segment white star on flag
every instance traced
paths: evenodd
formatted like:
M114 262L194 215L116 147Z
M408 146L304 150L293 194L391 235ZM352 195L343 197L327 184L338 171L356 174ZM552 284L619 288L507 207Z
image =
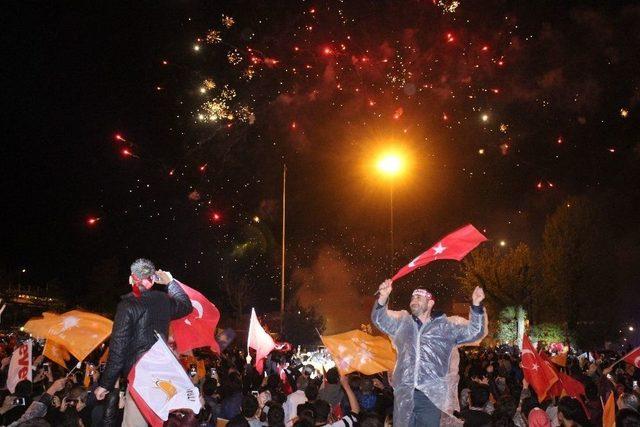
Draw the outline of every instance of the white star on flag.
M368 346L366 342L358 338L352 338L352 342L359 348L359 357L360 363L366 363L369 361L373 360L373 355Z
M64 318L60 332L64 332L72 328L77 327L79 323L79 319L73 316L69 316Z
M439 244L431 249L435 250L434 251L434 255L438 255L443 253L446 249L447 248L443 246L441 242Z

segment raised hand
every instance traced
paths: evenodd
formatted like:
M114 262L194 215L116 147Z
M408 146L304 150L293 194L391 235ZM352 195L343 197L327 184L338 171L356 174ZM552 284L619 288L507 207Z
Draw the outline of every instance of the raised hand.
M378 291L379 295L378 302L379 304L383 305L386 303L389 296L392 290L392 281L391 279L387 279L380 285Z
M164 285L168 285L173 279L172 276L170 272L166 272L162 270L157 270L155 274L157 278L156 283Z
M472 297L472 302L474 306L479 306L482 302L484 300L485 296L483 289L479 287L476 287L473 292Z

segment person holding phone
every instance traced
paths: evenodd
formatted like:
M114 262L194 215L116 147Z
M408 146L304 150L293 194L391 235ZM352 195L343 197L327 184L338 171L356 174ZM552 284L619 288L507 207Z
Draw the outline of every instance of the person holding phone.
M0 425L8 425L17 420L26 412L27 408L31 403L31 399L32 385L30 381L26 380L22 380L16 384L15 392L7 396L6 396L0 409Z
M170 321L190 314L193 308L190 299L170 273L157 269L150 260L140 258L131 265L129 281L132 287L132 292L124 296L118 305L111 335L109 355L104 371L94 392L96 400L103 400L108 393L114 392L114 385L121 375L127 375L135 362L157 342L156 331L166 340L168 335ZM148 425L136 405L127 392L123 421L122 425L128 427ZM116 408L109 407L105 412L105 424L112 425L116 414ZM166 286L166 292L154 289L155 284Z

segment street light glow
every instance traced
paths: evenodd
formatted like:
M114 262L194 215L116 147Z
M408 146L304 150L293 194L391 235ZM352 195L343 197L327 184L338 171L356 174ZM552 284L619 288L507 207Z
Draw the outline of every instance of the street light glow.
M401 171L403 167L403 160L398 154L394 153L387 153L378 160L377 167L379 171L386 175L393 176L398 175Z

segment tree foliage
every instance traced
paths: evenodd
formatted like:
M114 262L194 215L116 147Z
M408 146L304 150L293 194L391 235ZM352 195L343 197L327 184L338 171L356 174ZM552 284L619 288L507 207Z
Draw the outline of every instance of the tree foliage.
M306 307L300 306L297 302L294 304L290 304L285 312L284 321L284 334L285 340L291 343L305 345L318 343L320 340L319 334L323 334L325 327L325 319L316 311L314 307Z
M543 264L543 277L548 289L544 315L546 319L567 322L569 330L575 331L578 344L588 346L599 344L614 332L616 310L610 309L615 303L616 268L612 248L609 242L613 240L607 229L605 219L601 211L586 197L571 197L556 210L547 220L543 236L542 260Z

